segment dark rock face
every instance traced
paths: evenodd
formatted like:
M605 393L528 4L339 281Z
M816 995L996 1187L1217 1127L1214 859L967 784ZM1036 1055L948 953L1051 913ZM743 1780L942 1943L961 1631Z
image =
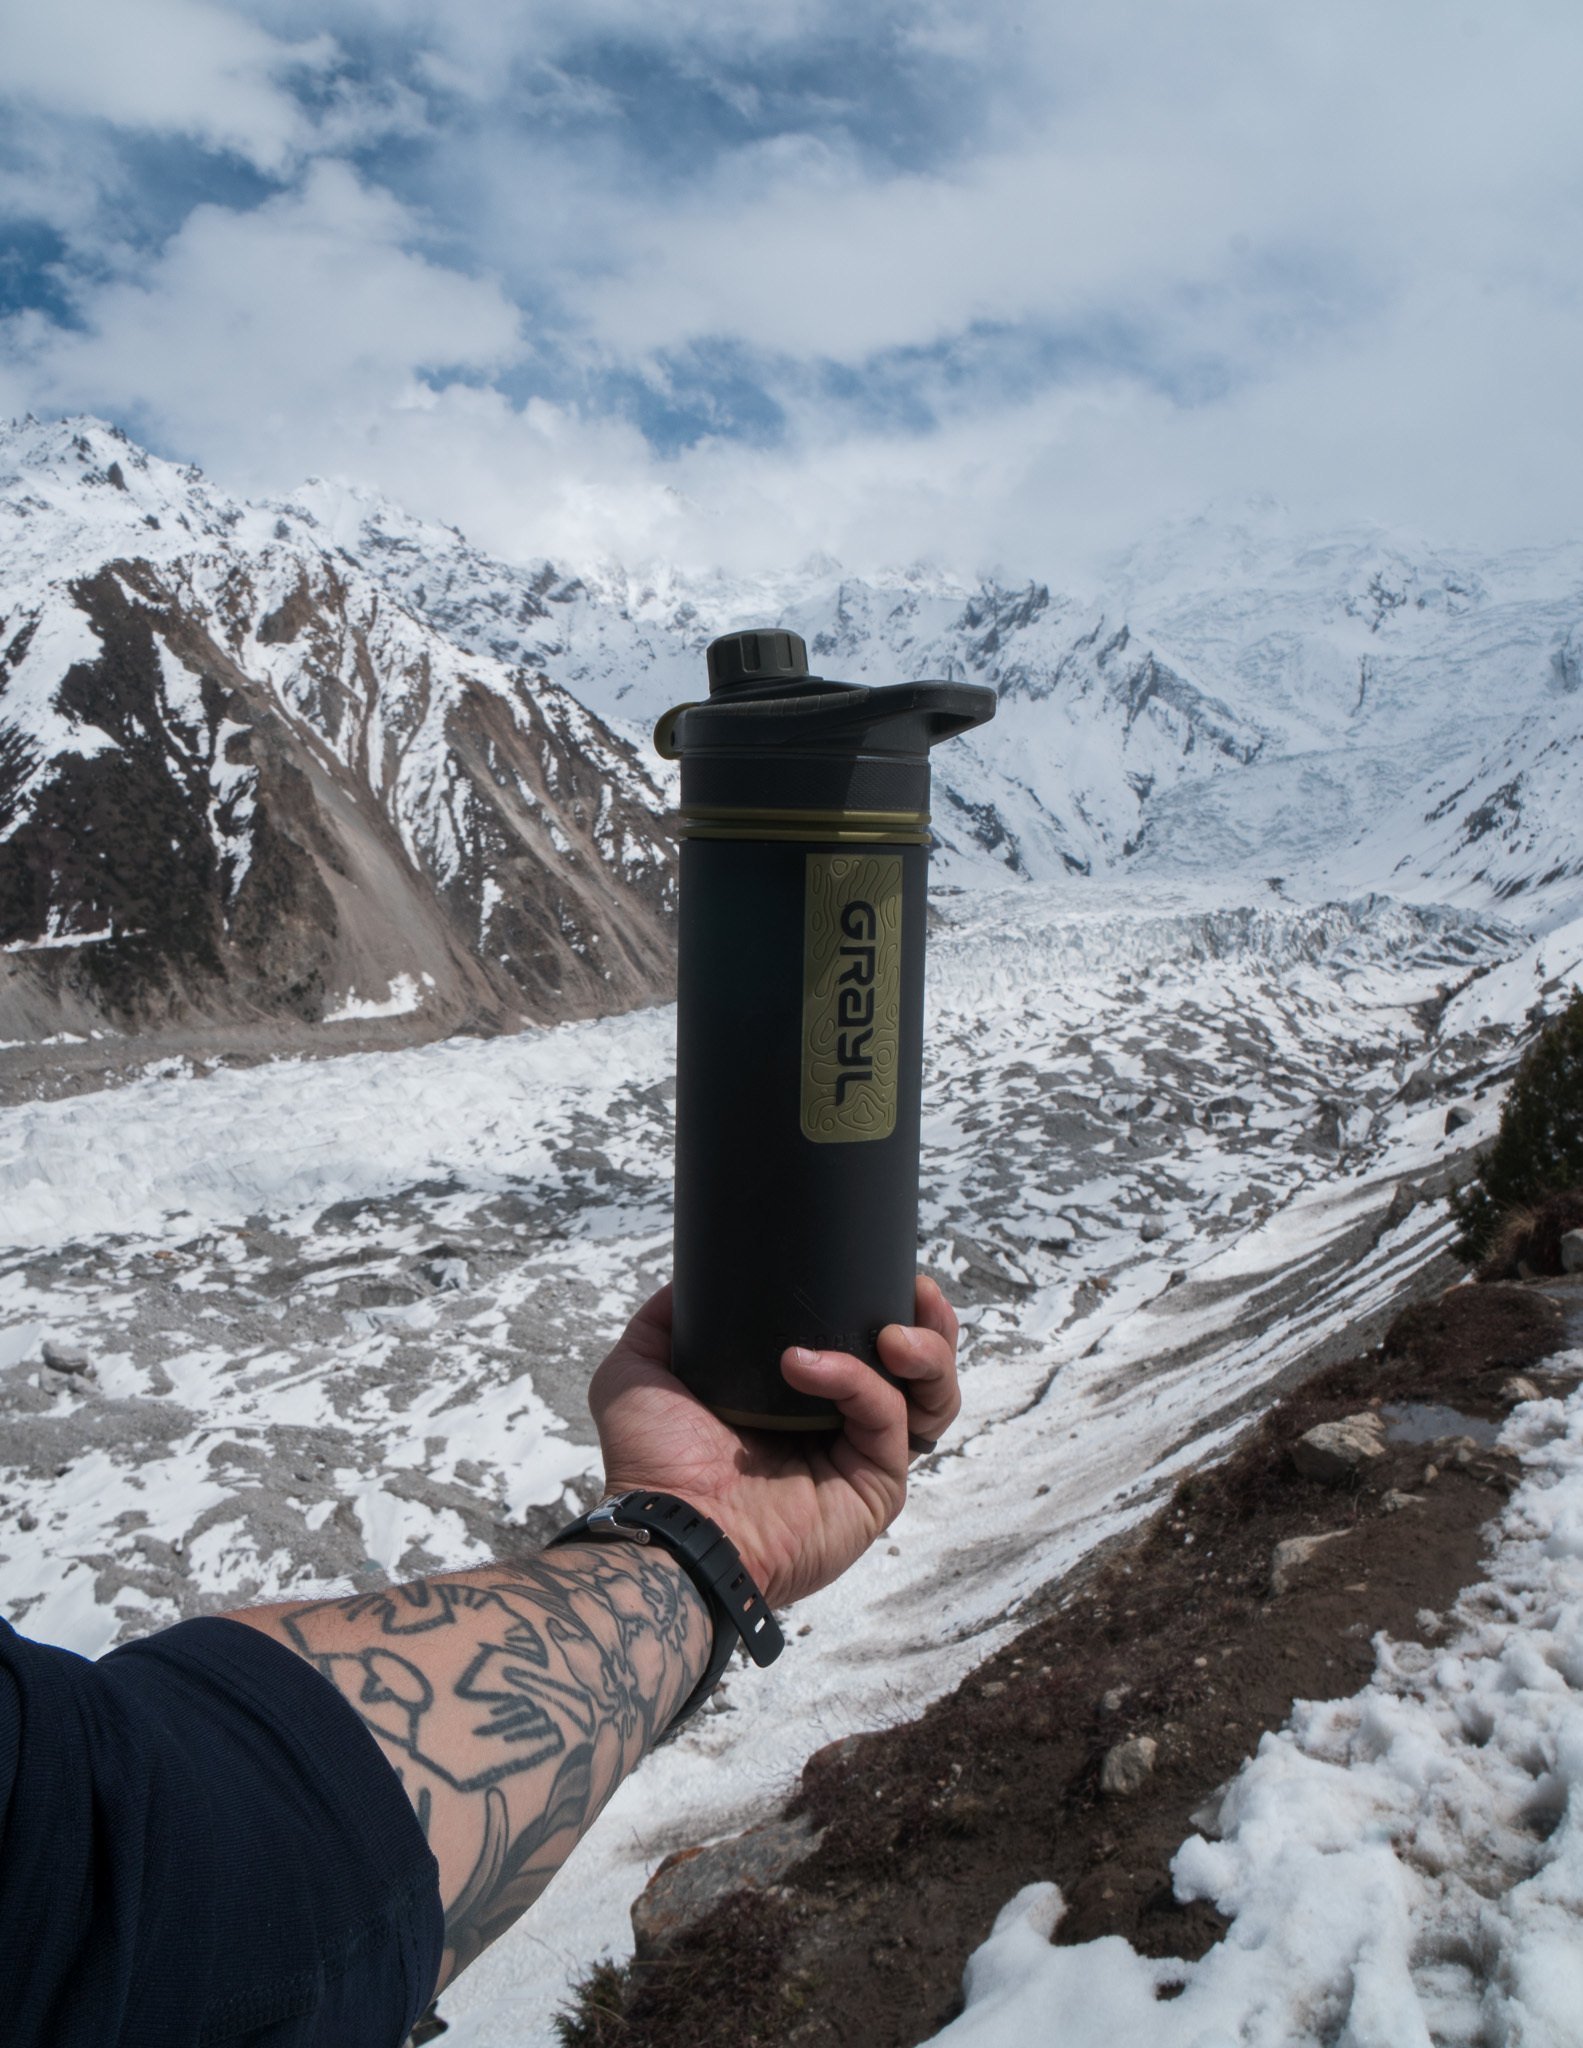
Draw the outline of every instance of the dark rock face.
M763 1823L725 1841L678 1851L665 1859L631 1909L637 1954L647 1959L661 1954L723 1901L743 1891L762 1891L776 1885L790 1869L814 1852L819 1833L805 1817Z
M160 564L121 560L42 593L28 615L0 621L0 1031L13 1041L101 1022L125 1032L184 1022L272 1021L289 1026L383 1012L407 1020L383 1035L426 1036L465 1025L490 1028L612 1011L669 991L674 855L659 816L660 796L631 747L547 679L464 656L326 554L237 550L230 557ZM40 676L40 627L81 647L84 621L99 652ZM30 677L14 710L5 686L27 663Z

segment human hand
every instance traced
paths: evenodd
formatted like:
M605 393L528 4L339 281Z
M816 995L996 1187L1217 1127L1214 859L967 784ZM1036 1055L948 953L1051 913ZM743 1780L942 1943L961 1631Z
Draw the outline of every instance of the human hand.
M960 1412L956 1362L958 1320L936 1282L918 1279L914 1326L889 1325L878 1335L879 1354L898 1386L849 1353L788 1350L781 1359L783 1376L795 1390L832 1402L844 1420L835 1437L736 1429L717 1418L671 1372L671 1289L667 1286L641 1308L590 1384L590 1405L604 1457L607 1493L646 1488L677 1493L721 1524L771 1605L783 1605L836 1579L896 1517L905 1499L910 1438L932 1444Z

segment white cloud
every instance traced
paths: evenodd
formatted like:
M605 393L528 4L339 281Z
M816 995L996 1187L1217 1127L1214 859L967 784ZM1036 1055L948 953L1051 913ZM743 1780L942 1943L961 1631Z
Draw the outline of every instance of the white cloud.
M1284 10L1253 0L1113 0L1105 9L1026 9L1008 0L749 6L746 0L533 0L259 0L243 14L193 0L75 0L53 17L104 43L79 78L60 28L32 25L22 71L30 116L98 121L86 178L56 137L0 193L73 237L74 332L36 315L10 325L0 404L106 411L247 487L283 488L315 469L365 479L516 551L773 562L822 548L861 565L933 554L960 566L1055 567L1210 498L1268 492L1318 516L1358 514L1486 540L1577 528L1572 456L1583 419L1583 138L1571 102L1583 52L1583 13L1547 0L1457 15L1428 0ZM198 204L153 257L120 248L89 200L128 172L105 152L103 123L180 133L243 154L287 187L253 211ZM650 408L726 426L665 460L621 409L639 389ZM759 423L778 406L786 432L767 449L730 438L737 403ZM305 56L318 66L311 102L293 95ZM431 389L437 367L469 381Z
M424 367L488 372L508 361L517 351L520 315L495 284L428 261L413 249L422 225L385 193L369 189L338 163L313 167L301 188L245 213L200 205L157 259L138 274L81 293L82 329L65 333L13 326L13 347L29 369L37 402L58 410L93 409L149 418L172 442L252 468L287 448L293 467L345 418L372 422L406 402L412 379Z
M293 71L323 69L334 59L334 44L323 35L284 46L238 12L200 0L53 0L8 8L0 98L22 101L56 115L105 122L137 130L175 133L239 154L263 171L279 171L303 147L310 125L283 79Z

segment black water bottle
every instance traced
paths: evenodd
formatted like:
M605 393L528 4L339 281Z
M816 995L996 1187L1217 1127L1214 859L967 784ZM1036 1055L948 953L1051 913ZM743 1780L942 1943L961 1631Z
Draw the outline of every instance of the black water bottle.
M876 1335L887 1323L912 1321L915 1266L931 746L994 716L992 689L937 680L870 688L809 676L804 641L783 629L726 635L708 647L709 699L668 712L654 733L659 752L682 763L673 1363L677 1373L717 1414L738 1425L810 1431L838 1426L835 1409L789 1388L778 1370L786 1346L846 1350L877 1364Z

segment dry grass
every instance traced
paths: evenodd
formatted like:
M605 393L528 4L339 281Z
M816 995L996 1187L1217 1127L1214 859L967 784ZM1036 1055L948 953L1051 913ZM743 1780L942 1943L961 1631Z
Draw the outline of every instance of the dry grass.
M1488 1255L1475 1271L1479 1282L1495 1282L1560 1274L1560 1239L1569 1231L1583 1227L1583 1188L1558 1191L1535 1203L1512 1208L1503 1217L1493 1237Z

